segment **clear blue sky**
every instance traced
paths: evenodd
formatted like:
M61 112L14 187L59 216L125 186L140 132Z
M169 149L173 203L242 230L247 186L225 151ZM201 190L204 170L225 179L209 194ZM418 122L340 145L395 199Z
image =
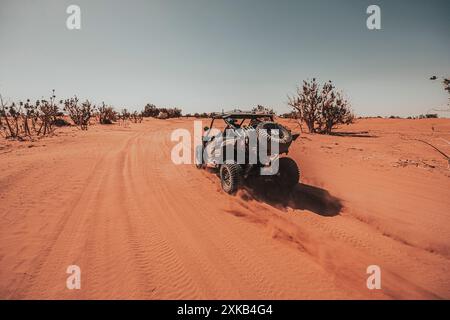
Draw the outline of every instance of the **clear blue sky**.
M0 94L12 100L47 96L53 88L61 99L75 94L98 102L104 101L120 108L140 109L148 102L158 105L182 107L184 112L216 111L238 107L245 109L260 104L271 106L280 112L288 111L286 94L293 93L303 79L315 77L322 81L331 80L348 95L358 115L412 115L424 113L432 107L446 105L448 96L439 83L427 80L432 75L450 76L450 0L417 1L413 0L319 0L297 1L233 0L166 0L162 1L62 0L0 0ZM381 6L382 31L369 31L366 27L366 9L371 3ZM66 28L66 9L71 3L81 6L82 30L71 31Z

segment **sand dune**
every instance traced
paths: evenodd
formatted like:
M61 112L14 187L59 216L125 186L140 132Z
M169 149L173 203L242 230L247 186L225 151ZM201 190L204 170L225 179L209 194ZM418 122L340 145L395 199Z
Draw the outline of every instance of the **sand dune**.
M289 155L301 165L302 181L290 195L278 194L251 180L235 197L222 193L217 176L205 170L198 170L192 165L174 165L170 159L171 148L170 133L175 128L193 128L192 120L161 120L147 119L141 124L132 124L127 128L119 126L94 126L84 133L72 128L60 130L57 136L30 143L1 142L0 157L0 218L0 298L89 299L135 298L140 299L351 299L450 298L450 172L446 159L432 148L419 140L426 140L450 155L450 119L403 120L367 119L341 129L339 136L302 135L293 146ZM382 269L382 290L368 290L366 268L374 263ZM73 263L81 268L81 290L68 290L66 268ZM295 130L300 130L294 122L284 121Z

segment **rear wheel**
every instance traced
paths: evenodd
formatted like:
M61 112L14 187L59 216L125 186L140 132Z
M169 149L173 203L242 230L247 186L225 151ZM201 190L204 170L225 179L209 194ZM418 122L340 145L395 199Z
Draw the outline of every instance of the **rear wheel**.
M220 172L221 184L222 188L226 193L231 194L235 193L238 189L241 183L242 174L242 170L240 165L236 164L225 164L220 167Z
M292 159L287 157L282 157L284 158L279 158L279 172L277 177L277 181L281 188L291 189L293 188L299 183L300 175L300 171L298 167L296 162Z

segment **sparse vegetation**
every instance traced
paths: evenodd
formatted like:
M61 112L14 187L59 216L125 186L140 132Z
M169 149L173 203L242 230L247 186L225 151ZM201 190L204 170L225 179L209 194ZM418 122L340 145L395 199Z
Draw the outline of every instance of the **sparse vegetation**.
M296 95L289 97L288 104L293 107L299 120L305 122L308 128L309 132L314 133L330 134L337 125L344 124L351 124L354 120L354 116L350 109L349 103L344 97L342 93L336 91L334 85L329 81L320 86L315 78L311 81L303 81L302 87L298 87Z
M98 115L99 123L102 124L111 124L116 121L117 121L117 112L110 106L106 106L104 102L102 102L102 106L98 108Z
M434 119L439 118L438 114L422 114L418 116L408 116L407 119ZM401 117L394 117L397 119L401 119Z
M445 91L450 95L450 79L446 78L447 77L442 77L441 82L443 86ZM438 79L438 77L434 76L433 76L429 79L433 81Z
M142 112L140 112L134 111L134 112L130 114L130 120L134 123L141 123L143 119L143 117Z
M253 112L259 113L257 112L266 113L275 114L274 110L272 108L260 105L257 105L257 107L255 107L252 109L252 113Z
M130 118L130 114L131 115L125 107L124 109L122 109L118 115L119 124L124 126L128 126Z
M447 108L434 108L431 110L435 111L446 112L450 112L450 79L447 77L442 77L441 80L442 86L443 84L443 89L449 94L447 106ZM438 79L438 78L439 77L433 76L429 79L433 81L434 81Z
M145 113L154 115L153 110L156 108L158 114L162 111L167 113L169 117L176 117L181 116L181 109L175 108L160 108L152 107L148 105L143 112L136 111L130 112L125 108L119 113L111 106L106 105L104 102L98 108L88 100L81 103L77 96L57 102L54 89L49 99L42 99L32 103L29 98L24 102L21 101L17 103L13 102L9 103L0 95L0 136L9 139L15 139L20 141L27 140L33 140L34 137L40 137L50 135L54 132L55 128L73 125L68 121L69 117L73 124L82 130L87 130L93 118L97 119L99 124L112 124L119 120L119 124L126 122L141 123Z
M142 116L145 117L152 117L162 119L173 118L177 118L182 116L182 110L178 108L159 108L153 104L148 104L144 107L144 111L142 112Z
M55 124L57 124L59 115L58 106L55 102L56 97L53 90L49 100L42 99L36 101L33 105L28 98L25 103L21 101L17 104L13 102L9 104L5 102L2 96L0 94L0 134L6 138L11 139L23 140L28 139L33 139L33 137L49 135L53 133Z
M78 127L82 130L87 130L89 125L90 120L93 115L95 108L88 100L80 104L78 99L75 95L73 98L68 99L60 102L64 104L64 109L68 114L71 119L77 127Z
M298 119L299 117L299 112L295 110L288 113L285 113L281 115L282 118L291 119Z
M143 116L146 117L157 117L159 113L159 109L154 105L152 104L148 104L144 107L144 111L142 113Z
M196 118L209 118L210 116L210 114L205 112L201 113L202 114L198 113L194 113L196 114L192 115Z

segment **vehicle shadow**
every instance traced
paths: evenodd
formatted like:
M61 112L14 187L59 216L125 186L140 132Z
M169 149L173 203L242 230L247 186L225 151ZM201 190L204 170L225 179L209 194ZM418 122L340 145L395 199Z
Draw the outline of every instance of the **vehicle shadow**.
M342 202L339 198L332 196L327 190L314 186L301 183L297 184L291 191L282 190L279 186L272 182L267 182L255 177L254 179L248 179L245 186L251 197L258 201L266 203L274 207L284 209L288 208L304 210L308 210L322 216L331 217L339 215L343 207Z
M371 135L368 131L361 131L357 132L333 132L329 134L333 136L349 137L368 138L375 138L379 137L375 135Z

